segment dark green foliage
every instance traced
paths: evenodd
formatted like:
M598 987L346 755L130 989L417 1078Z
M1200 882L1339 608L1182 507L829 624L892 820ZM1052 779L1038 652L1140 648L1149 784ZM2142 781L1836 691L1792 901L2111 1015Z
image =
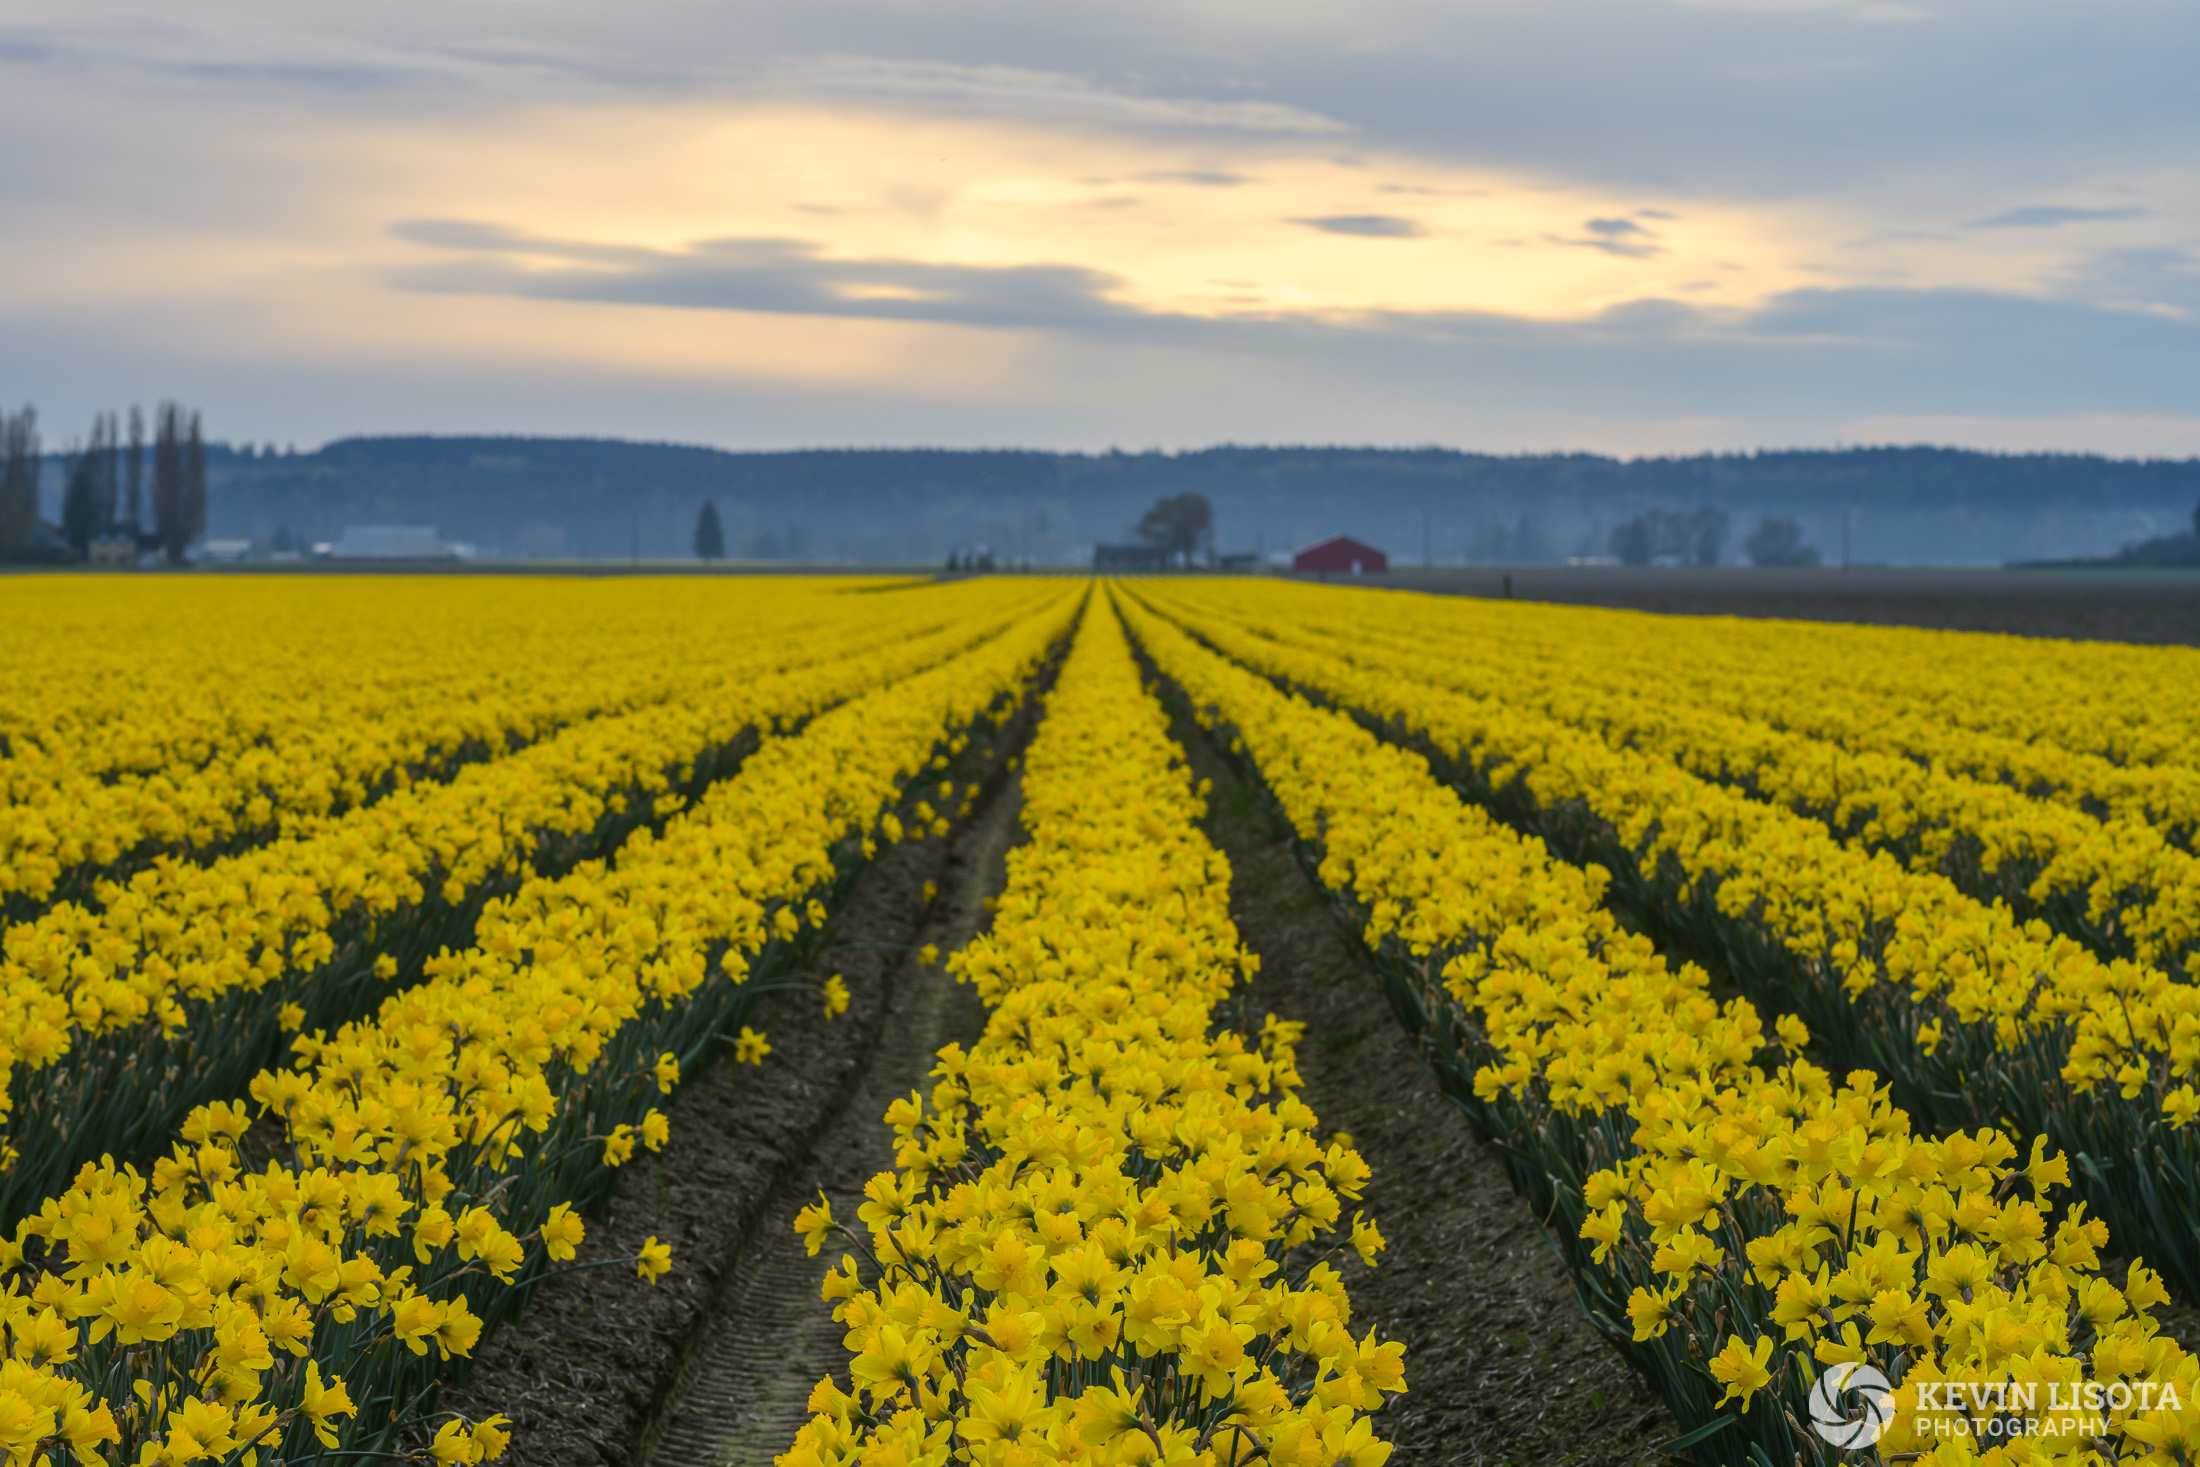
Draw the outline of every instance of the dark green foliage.
M1200 549L1212 550L1213 514L1211 504L1205 496L1196 492L1161 498L1143 515L1136 528L1137 537L1172 558L1180 557L1187 566Z
M129 412L129 445L126 463L126 496L117 529L141 547L143 532L143 499L145 456L145 424L142 410L133 404Z
M1760 566L1813 566L1820 562L1820 554L1816 548L1805 543L1802 527L1794 519L1766 517L1745 542L1744 549L1752 564Z
M116 522L119 458L117 421L112 413L96 416L89 439L81 451L67 455L62 520L63 537L80 558L89 554L92 541L112 535Z
M1081 546L1123 542L1155 500L1196 495L1208 501L1225 550L1288 549L1341 531L1386 548L1420 544L1431 521L1436 558L1542 560L1603 550L1611 527L1655 505L1716 505L1754 525L1760 515L1800 519L1823 544L1844 509L1856 511L1860 555L1911 559L2023 553L2020 546L2070 543L2045 533L1984 539L2000 525L2028 526L2045 516L2093 525L2106 507L2182 521L2200 493L2200 460L2116 460L2078 455L2002 455L1938 448L1853 449L1623 460L1589 454L1500 456L1435 449L1221 447L1177 453L887 449L749 452L595 439L417 437L341 439L311 454L208 448L217 533L263 539L284 523L308 541L336 538L347 524L437 523L445 537L513 550L529 524L561 529L565 555L626 557L638 517L644 556L688 555L701 504L714 503L729 549L788 555L792 529L805 529L804 553L822 557L943 563L953 548L1026 545L1043 562ZM1478 548L1478 524L1518 525L1528 515L1536 532ZM1591 524L1598 526L1593 548L1578 543Z
M1611 537L1612 553L1626 565L1645 565L1665 561L1702 566L1719 564L1728 528L1728 517L1723 511L1707 506L1691 514L1651 509L1615 527Z
M724 534L714 502L706 501L699 512L694 538L695 554L707 563L723 558L725 551Z
M0 560L22 553L28 546L38 522L38 496L42 465L35 409L27 405L17 414L0 413Z
M186 548L205 531L207 513L208 460L198 413L187 413L176 403L164 402L158 410L154 457L153 501L156 541L169 564L182 565Z

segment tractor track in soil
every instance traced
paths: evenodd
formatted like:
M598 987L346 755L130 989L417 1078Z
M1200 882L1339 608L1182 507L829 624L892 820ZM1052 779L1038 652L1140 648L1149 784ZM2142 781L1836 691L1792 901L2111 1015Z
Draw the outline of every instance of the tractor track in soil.
M766 1228L733 1273L727 1302L656 1442L642 1460L654 1467L765 1467L789 1447L808 1414L806 1401L819 1380L829 1374L849 1388L844 1332L820 1296L820 1284L843 1250L834 1245L811 1257L794 1231L795 1215L823 1192L838 1218L853 1219L869 1179L892 1166L895 1141L881 1118L892 1101L928 1087L937 1051L951 1040L970 1047L984 1030L984 1011L973 989L952 980L939 965L925 969L910 961L898 976L897 991L872 1061L795 1181L773 1199ZM918 941L936 944L943 954L966 943L988 920L984 900L1001 890L1005 855L1017 838L1020 804L1013 786L1004 790L954 844L949 876Z

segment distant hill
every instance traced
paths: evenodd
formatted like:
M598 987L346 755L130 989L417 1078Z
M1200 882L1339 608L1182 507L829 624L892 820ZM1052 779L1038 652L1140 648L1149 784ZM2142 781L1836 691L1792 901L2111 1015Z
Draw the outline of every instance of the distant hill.
M267 540L283 527L305 541L333 539L349 524L427 523L496 557L611 557L687 555L699 505L716 501L730 553L757 558L931 561L983 541L1000 554L1060 563L1096 542L1125 540L1141 511L1158 496L1197 491L1213 502L1220 548L1277 552L1340 531L1385 547L1402 563L1418 563L1426 547L1439 561L1546 561L1605 550L1610 527L1647 508L1721 507L1731 516L1730 560L1761 514L1797 518L1828 560L1838 562L1845 515L1859 561L1991 561L2091 554L2187 527L2200 496L2200 460L2122 460L2080 455L2002 455L1941 448L1866 448L1623 460L1588 454L1495 456L1432 448L1221 447L1178 453L1065 454L1015 450L827 450L747 452L612 440L503 437L376 437L338 440L313 453L286 454L214 445L210 454L210 535Z
M2161 568L2200 567L2200 534L2186 531L2126 545L2114 556L2105 558L2090 557L2064 560L2055 564L2094 566L2139 566ZM2200 512L2196 512L2195 521L2200 524Z

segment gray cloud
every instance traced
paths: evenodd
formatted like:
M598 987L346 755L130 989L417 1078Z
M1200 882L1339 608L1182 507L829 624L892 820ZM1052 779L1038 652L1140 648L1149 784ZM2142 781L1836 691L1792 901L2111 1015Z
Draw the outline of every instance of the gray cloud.
M1882 182L1891 170L1937 172L1984 196L2068 187L2194 157L2200 116L2181 102L2200 38L2180 7L2136 4L2087 7L2080 19L2065 0L1948 0L1929 26L1860 26L1858 6L1747 6L1749 13L1622 0L1585 0L1574 6L1428 6L1424 0L1380 0L1323 10L1219 0L1188 6L1144 0L1034 8L992 0L880 5L874 0L767 0L735 8L685 0L640 9L569 0L531 2L519 37L508 5L472 0L403 0L310 15L272 0L241 0L195 31L109 0L73 0L67 25L18 24L0 33L0 53L24 68L106 64L239 86L420 87L567 101L578 95L720 98L756 88L1139 126L1267 133L1351 131L1367 142L1607 181L1820 194ZM849 36L862 36L865 56L847 56Z
M2200 319L2200 252L2188 247L2172 246L2103 252L2086 259L2068 272L2062 283L2064 295L2070 299L2127 311L2138 311Z
M560 100L756 96L872 102L939 112L1014 116L1100 126L1228 133L1312 136L1346 134L1348 124L1304 107L1262 98L1204 96L1200 83L1174 90L1097 76L1052 56L1053 65L1019 65L913 55L856 55L827 50L776 54L747 45L714 48L700 38L625 33L591 42L585 9L551 6L539 34L517 38L430 39L437 27L396 25L399 34L383 40L368 26L311 31L283 22L228 31L128 17L123 24L0 25L0 68L57 68L245 90L438 93L453 97Z
M78 292L50 331L51 281L106 252L232 233L272 246L390 185L385 161L302 145L397 112L491 139L524 107L583 117L594 106L708 110L768 97L1138 132L1165 182L1217 188L1283 175L1272 160L1305 140L1559 189L1654 230L1644 196L1687 214L1731 207L1839 220L1856 247L1953 237L1982 254L2155 211L2189 237L2181 187L2200 157L2200 114L2185 100L2200 44L2189 6L2037 0L1936 0L1930 26L1861 26L1856 6L1749 5L1747 13L1624 0L1545 6L1370 0L1350 7L1278 7L1260 0L1079 0L1047 8L988 0L763 0L739 8L692 0L635 8L587 0L397 0L335 10L252 0L154 17L119 0L33 0L0 26L0 125L39 144L0 153L0 192L18 223L0 248L0 371L66 418L106 405L111 385L72 398L44 385L144 373L147 397L205 378L236 382L229 422L329 382L331 430L400 422L372 393L471 427L469 403L522 401L476 375L424 396L409 386L437 354L430 342L371 386L373 364L317 365L312 343L237 330L239 292L197 332L167 326L204 306L195 278L135 293L127 309ZM1106 273L1058 263L999 269L829 258L811 241L736 239L654 250L448 221L408 224L402 236L435 256L391 277L408 288L1038 328L1066 366L1015 403L958 403L957 431L1002 439L1046 431L1100 442L1169 432L1190 441L1315 414L1325 434L1448 436L1465 388L1524 412L1680 413L1837 424L1848 413L2186 413L2200 397L2200 260L2182 247L2086 255L2050 284L2051 299L1913 290L1801 292L1739 314L1649 302L1573 324L1484 317L1374 316L1354 326L1141 315L1114 302ZM820 386L807 419L838 434L928 436L937 394ZM1264 418L1204 418L1201 395L1171 389L1166 407L1120 408L1152 381L1216 381L1255 361ZM1600 215L1555 242L1640 260L1659 244ZM605 430L678 431L648 405L590 420ZM295 129L304 163L231 146L240 135L286 140ZM547 402L567 365L511 363ZM220 361L167 343L223 340ZM595 387L559 400L564 425ZM1428 403L1421 419L1392 414L1390 403ZM669 375L630 399L657 403ZM2130 200L2118 208L2029 202ZM388 213L453 207L398 201Z
M1252 175L1224 170L1160 170L1136 175L1139 181L1161 183L1178 183L1196 186L1225 188L1245 185L1256 181Z
M1579 321L1547 322L1469 313L1370 320L1357 329L1248 323L1243 332L1269 340L1264 350L1307 364L1327 363L1339 382L1400 384L1419 372L1499 408L1652 418L1710 416L1745 421L1930 413L2021 416L2078 413L2187 415L2200 395L2200 329L2163 316L1981 292L1948 290L1810 289L1781 294L1753 311L1709 309L1671 301L1639 301Z
M1104 298L1119 281L1104 272L1068 265L971 266L888 259L854 260L828 258L816 242L784 238L706 239L672 250L540 237L485 222L417 219L392 226L400 239L463 255L460 259L394 269L387 278L402 289L652 306L937 322L1013 328L1090 328L1130 319L1132 313Z
M765 67L756 82L762 89L807 97L830 96L931 105L959 111L995 112L1117 126L1280 134L1323 135L1347 132L1345 123L1302 107L1257 100L1216 101L1194 97L1149 94L1105 86L1073 73L1003 65L974 65L861 56L833 55L777 61Z
M1587 237L1573 238L1545 236L1548 242L1594 250L1625 258L1649 258L1664 252L1655 233L1631 219L1614 217L1598 217L1586 220L1582 226ZM1644 217L1662 217L1653 215L1644 210Z
M1413 238L1425 235L1427 229L1416 221L1398 216L1371 214L1301 217L1291 221L1326 233L1371 238Z
M1839 247L1846 250L1869 250L1897 244L1923 242L1949 242L1958 237L1941 231L1903 228L1879 230L1860 238L1841 242Z
M660 257L660 252L641 247L536 237L501 225L479 221L452 219L399 220L389 231L396 238L438 249L510 256L550 258L568 262L642 267Z
M1065 345L1173 352L1188 373L1202 360L1268 361L1276 374L1356 384L1350 392L1379 395L1412 378L1486 394L1495 408L1628 415L1792 416L1804 400L1819 414L2185 413L2200 396L2200 329L2172 316L2073 299L2043 301L1984 291L1830 288L1789 291L1750 311L1658 299L1632 301L1579 321L1541 321L1486 312L1369 313L1347 322L1267 315L1209 318L1139 310L1107 300L1113 278L1067 265L981 267L825 258L813 242L789 239L710 240L673 251L539 237L475 221L408 221L400 236L462 257L396 272L395 282L412 289L692 308L953 323L988 328L1052 327ZM2131 252L2096 262L2085 288L2102 292L2121 279L2200 304L2200 257L2186 251ZM1068 398L1091 385L1073 374L1050 389Z
M101 25L93 12L67 25L18 24L0 27L0 66L69 71L88 84L118 72L141 86L147 82L204 86L235 94L296 90L355 95L400 89L433 90L454 94L504 89L524 71L541 80L556 73L569 82L575 74L563 65L544 65L544 58L509 54L478 55L405 41L395 44L333 30L317 32L274 25L227 32L170 19L131 17L121 25Z
M760 447L874 444L1198 446L1215 442L1427 442L1503 450L1593 447L1624 452L1827 443L1860 416L1972 415L1983 420L2084 414L2189 417L2200 396L2200 329L2167 316L1974 292L1813 290L1738 312L1651 301L1579 321L1537 321L1485 313L1370 316L1350 325L1303 319L1202 320L1126 313L1032 336L1017 350L1015 376L991 393L962 393L918 373L846 383L767 373L707 373L614 360L526 357L487 372L467 353L206 353L199 344L233 325L220 303L148 321L138 308L0 311L0 353L39 364L35 400L52 423L77 423L120 400L175 391L202 405L221 436L308 442L359 431L603 433ZM797 243L752 250L765 264L748 272L748 299L845 316L852 303L824 298ZM434 286L526 295L536 287L509 268ZM767 291L756 277L775 269L809 282ZM566 279L551 293L576 301L599 298ZM925 351L964 350L956 335L925 338ZM2005 447L1984 427L1960 441ZM627 281L675 300L665 280Z
M1832 11L1745 15L1589 0L1585 5L1424 6L1392 47L1267 50L1260 73L1275 94L1354 123L1371 145L1394 142L1629 188L1644 184L1685 187L1703 196L1817 197L1879 190L1893 178L1944 180L1957 207L1988 214L2009 196L2076 190L2186 164L2200 140L2200 114L2178 101L2200 53L2200 35L2187 12L2154 5L2071 6L2046 0L1954 0L1927 26L1862 26ZM1797 56L1823 63L1798 73Z
M2135 207L2088 208L2052 205L2034 205L2012 208L1965 225L1968 229L2027 228L2048 228L2071 223L2125 220L2148 216L2153 211Z

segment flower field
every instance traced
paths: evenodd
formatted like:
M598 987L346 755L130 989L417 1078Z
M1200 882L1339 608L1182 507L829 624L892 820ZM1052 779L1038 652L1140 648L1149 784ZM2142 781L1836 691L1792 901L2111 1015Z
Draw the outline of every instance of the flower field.
M1374 1463L1386 1456L1363 1413L1403 1386L1399 1347L1349 1333L1350 1304L1331 1258L1348 1249L1369 1260L1382 1244L1374 1224L1346 1210L1367 1170L1348 1142L1315 1138L1316 1117L1294 1096L1293 1032L1274 1024L1253 1039L1216 1025L1213 1010L1249 966L1226 914L1228 869L1197 830L1199 802L1158 702L1145 692L1113 613L1104 602L1089 614L1029 755L1024 793L1029 843L1015 852L993 930L952 960L992 1007L985 1036L971 1052L943 1051L933 1092L894 1107L898 1167L868 1187L858 1248L825 1286L848 1330L855 1393L820 1384L815 1417L783 1461L791 1467L864 1460L1041 1460ZM801 1217L814 1247L838 1230L827 1208Z
M1558 1226L1585 1303L1666 1398L1699 1456L1745 1463L1819 1450L1797 1427L1824 1366L1868 1363L1899 1385L1883 1453L1974 1448L1915 1437L1920 1392L1947 1380L2052 1384L2092 1400L2089 1382L2170 1386L2176 1408L2101 1413L2099 1434L2022 1439L2022 1453L2184 1451L2200 1367L2147 1316L2168 1271L2190 1298L2196 1242L2191 1083L2200 1037L2183 962L2118 956L2094 906L2026 918L1965 888L2010 854L1992 843L2009 798L1931 806L1941 842L1896 840L1927 821L1905 781L1855 782L1893 757L1948 784L1948 739L2016 740L2023 689L2059 687L2068 697L2048 724L2078 747L2066 759L2035 729L2031 755L1980 754L1976 782L2061 812L2097 812L2098 765L2175 759L2172 725L2120 680L2084 681L2075 650L1925 635L1795 633L1803 648L1740 632L1723 644L1652 619L1235 584L1222 588L1139 587L1133 627L1161 670L1255 767L1379 960L1475 1125L1507 1153L1520 1189ZM1837 718L1766 695L1746 716L1712 713L1690 689L1732 660L1759 673L1828 643L1860 661L1853 756L1822 761L1823 784L1756 777L1808 742L1801 725L1846 754ZM1941 652L1940 681L1979 672L1955 733L1876 689L1888 661L1928 665ZM2184 654L2159 653L2151 683L2186 673ZM1660 685L1658 671L1694 651L1703 664ZM2100 1267L2111 1246L2130 1262L2119 1287Z
M2191 1459L2200 1367L2156 1316L2200 1297L2200 761L2200 667L2187 652L1877 629L1701 621L1234 579L167 580L54 577L0 584L35 653L0 669L0 1227L0 1438L12 1464L541 1459L496 1406L494 1365L455 1412L442 1399L541 1292L613 1264L630 1290L696 1264L652 1235L605 1259L588 1242L635 1160L674 1138L684 1084L721 1062L771 1066L774 1024L849 1008L834 926L888 847L951 840L1005 786L1019 832L976 930L891 961L969 986L983 1030L938 1045L923 1087L858 1123L884 1148L855 1199L790 1208L838 1347L774 1451L787 1465L1065 1462L1376 1467L1418 1357L1352 1301L1372 1269L1457 1272L1451 1259L1390 1256L1365 1195L1386 1160L1325 1125L1302 1077L1303 1025L1262 1005L1261 962L1193 760L1217 752L1281 824L1437 1085L1498 1157L1593 1328L1672 1416L1667 1452L1706 1463ZM1839 1385L1871 1370L1893 1411L1861 1438Z

